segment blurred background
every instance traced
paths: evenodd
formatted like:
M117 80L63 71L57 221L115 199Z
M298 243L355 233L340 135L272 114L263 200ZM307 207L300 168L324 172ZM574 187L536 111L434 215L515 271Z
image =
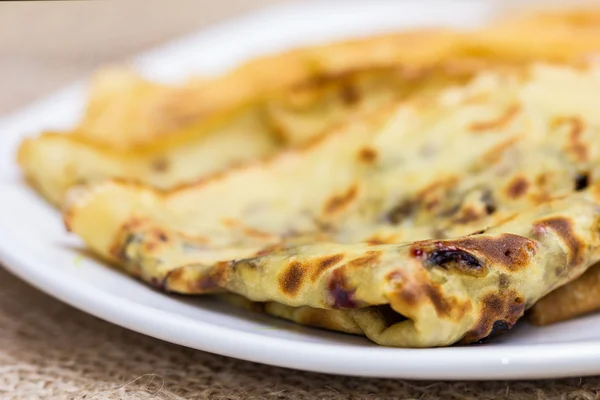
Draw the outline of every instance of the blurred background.
M234 16L256 8L285 1L281 0L225 0L221 1L205 0L85 0L81 1L20 1L0 3L0 92L0 117L49 92L85 75L103 63L126 59L139 52L228 17Z

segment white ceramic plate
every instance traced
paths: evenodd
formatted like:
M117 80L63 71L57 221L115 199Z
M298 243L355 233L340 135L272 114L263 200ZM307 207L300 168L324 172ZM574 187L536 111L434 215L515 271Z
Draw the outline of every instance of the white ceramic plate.
M269 364L312 371L363 376L429 379L465 379L534 378L600 374L600 316L591 316L544 328L535 328L524 323L491 344L475 346L432 349L399 349L378 347L364 338L302 327L266 316L241 311L207 298L188 299L160 294L139 282L84 256L81 241L65 232L59 213L47 204L23 182L15 160L16 147L24 137L49 128L65 128L76 122L84 100L83 84L76 84L0 122L0 259L7 268L42 290L80 309L121 326L174 343L233 357ZM134 62L147 75L160 80L177 80L190 74L219 72L255 55L324 40L384 31L418 25L474 25L484 22L494 11L493 4L480 1L320 1L292 3L261 11L203 31L138 58Z

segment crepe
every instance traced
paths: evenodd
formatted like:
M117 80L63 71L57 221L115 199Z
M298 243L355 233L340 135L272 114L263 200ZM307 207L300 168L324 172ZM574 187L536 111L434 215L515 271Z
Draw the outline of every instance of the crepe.
M116 177L138 181L163 189L172 188L243 162L271 155L283 147L299 144L320 133L330 125L340 122L350 113L360 111L361 107L375 108L391 99L399 99L418 89L412 84L418 80L431 88L431 83L408 71L399 62L414 66L437 59L453 40L453 32L442 30L420 30L294 50L286 53L255 59L220 77L209 79L195 78L184 84L171 86L149 82L126 68L111 68L98 72L92 81L89 101L80 124L70 132L47 132L38 137L25 140L19 151L18 160L29 182L53 204L59 205L67 189L73 186ZM303 97L302 104L297 102L290 108L290 98ZM408 43L424 45L403 52ZM450 75L465 75L462 71Z
M489 61L496 63L511 61L568 61L597 52L600 47L600 12L595 9L561 10L514 13L474 32L443 28L419 29L354 39L295 49L278 54L266 55L252 60L220 76L202 79L194 78L184 84L171 87L145 81L139 77L123 71L107 71L99 75L94 81L91 99L79 129L79 135L117 149L131 149L177 133L177 131L216 113L260 102L291 88L311 86L318 87L358 71L383 71L392 66L418 70L449 62L474 62Z
M570 11L556 14L536 14L503 20L476 32L435 29L409 31L304 48L253 60L220 77L191 80L184 84L171 86L149 82L129 70L111 69L99 73L93 80L89 103L80 124L72 132L50 132L24 142L19 152L19 162L32 185L52 203L58 205L69 187L115 178L135 180L162 189L173 188L241 163L269 156L284 148L299 145L324 132L330 126L344 122L350 114L376 109L389 102L438 90L448 84L460 82L480 71L501 66L517 66L541 59L571 63L598 50L598 13Z
M362 333L377 343L390 346L425 347L475 342L514 324L540 297L576 278L599 259L600 188L596 183L600 145L597 138L600 120L596 111L600 89L600 69L538 65L518 72L483 73L470 83L364 115L356 115L345 125L297 149L286 151L270 159L229 170L195 184L162 193L138 184L116 181L79 189L70 193L64 222L95 252L163 291L193 294L231 292L261 304L264 311L303 323L354 333Z
M189 136L177 137L168 142L159 142L147 147L125 152L119 152L109 147L104 147L74 133L48 132L38 137L25 140L19 149L18 160L29 182L45 197L53 204L59 205L66 191L72 186L100 181L116 177L140 181L158 188L170 188L187 181L193 181L205 175L216 172L234 164L262 157L275 151L280 146L278 138L267 127L259 110L243 108L204 120L199 125L190 127Z
M550 293L535 304L528 314L528 320L539 326L547 325L566 320L600 310L600 264L596 264L587 270L582 276L566 285L561 287Z
M238 164L268 156L284 148L300 145L323 133L330 126L343 121L349 114L372 110L396 100L405 98L415 93L433 92L447 83L464 81L472 72L467 69L433 70L418 75L402 68L391 67L374 70L357 71L309 85L301 85L261 103L229 110L203 119L200 123L187 127L185 131L130 151L117 151L86 138L78 131L68 134L52 132L24 141L19 151L19 161L29 181L52 203L59 204L66 190L72 186L100 181L113 177L139 181L160 189L169 189ZM106 121L111 121L110 111ZM116 102L118 108L122 102ZM352 98L348 98L350 90Z
M172 86L158 85L126 71L118 70L109 70L97 75L93 82L91 99L78 130L78 135L116 149L132 149L178 134L178 131L215 114L245 106L254 106L287 89L308 84L316 88L336 81L356 72L376 70L381 67L400 66L414 67L427 66L441 59L452 47L461 34L448 29L420 29L412 31L395 33L330 43L291 50L278 54L265 55L251 60L220 76L205 78L193 78L182 84Z

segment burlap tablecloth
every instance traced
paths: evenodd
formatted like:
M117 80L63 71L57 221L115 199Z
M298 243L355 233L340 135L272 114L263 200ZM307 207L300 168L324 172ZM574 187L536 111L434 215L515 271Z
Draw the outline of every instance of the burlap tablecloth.
M255 364L210 354L167 343L135 333L92 317L59 302L24 283L0 268L0 398L31 399L44 398L105 399L369 399L391 398L396 399L508 398L567 399L600 399L600 378L591 378L527 382L423 382L351 378L301 372ZM5 113L88 72L98 64L122 58L167 39L229 15L270 3L276 0L134 0L0 3L0 114Z

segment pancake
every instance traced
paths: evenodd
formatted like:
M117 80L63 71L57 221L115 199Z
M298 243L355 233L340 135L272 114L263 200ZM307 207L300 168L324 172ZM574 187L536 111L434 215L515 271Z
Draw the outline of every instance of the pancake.
M519 15L503 19L477 31L442 29L424 29L356 39L293 50L280 54L258 57L218 77L193 78L176 86L150 82L127 69L112 68L99 72L92 81L88 103L81 122L70 132L47 132L23 142L19 154L19 162L29 182L53 204L59 205L69 187L116 178L133 180L165 190L189 183L239 164L273 155L282 150L306 143L336 125L345 123L349 116L412 97L435 93L448 85L461 83L482 71L506 68L522 68L534 61L577 63L596 54L600 47L599 12L577 10Z
M596 111L600 90L600 69L539 64L523 69L481 73L469 83L352 116L347 122L305 144L172 190L162 191L132 182L112 181L70 191L65 209L65 223L96 253L158 289L183 294L234 293L270 313L302 323L363 335L384 346L428 347L480 341L496 331L508 329L540 298L581 275L600 258L598 228L600 201L598 170L600 120Z

